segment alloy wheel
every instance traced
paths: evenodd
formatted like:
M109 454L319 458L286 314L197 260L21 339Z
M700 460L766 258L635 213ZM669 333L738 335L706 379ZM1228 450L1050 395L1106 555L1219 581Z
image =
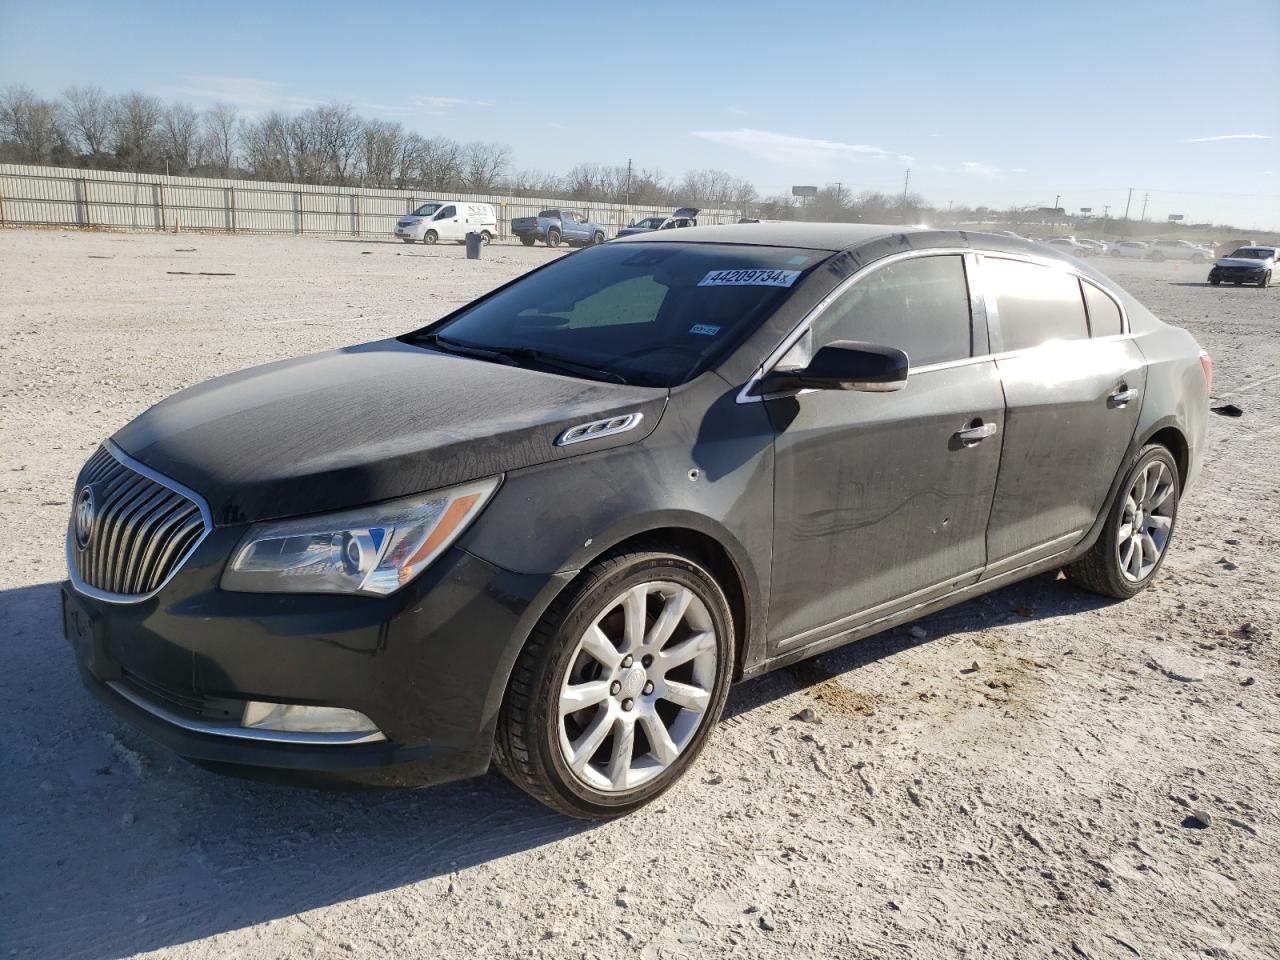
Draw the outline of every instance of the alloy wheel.
M1162 460L1153 460L1136 475L1126 495L1117 533L1117 559L1123 576L1131 583L1141 582L1154 570L1168 542L1177 505L1173 493L1176 486L1171 472Z
M716 685L718 650L715 623L703 601L687 586L657 579L631 587L608 604L583 632L562 681L558 699L558 739L563 761L576 778L591 789L605 793L632 790L657 777L680 757L703 725Z

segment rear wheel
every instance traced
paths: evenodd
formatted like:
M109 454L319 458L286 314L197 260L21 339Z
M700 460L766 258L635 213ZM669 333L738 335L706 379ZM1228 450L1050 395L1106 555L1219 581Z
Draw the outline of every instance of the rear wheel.
M531 236L521 235L520 238L521 243L525 246L533 246L535 242L535 238Z
M438 233L434 230L428 230L424 233L423 240L423 244L432 245L436 243L438 239Z
M1177 466L1170 451L1162 445L1153 444L1144 447L1128 473L1097 541L1091 549L1067 568L1068 575L1080 585L1091 592L1122 599L1131 597L1149 585L1163 562L1174 529L1181 492Z
M555 230L549 230L546 236L546 245L550 247L555 247L559 245L561 238L561 236L559 232Z
M546 805L577 818L607 818L630 812L666 791L697 757L722 710L733 671L732 617L722 590L703 566L691 557L655 546L612 556L597 562L547 611L516 663L499 718L496 745L497 765L517 784Z
M492 239L492 235L487 231L481 231L481 241L482 245L486 246L490 244Z

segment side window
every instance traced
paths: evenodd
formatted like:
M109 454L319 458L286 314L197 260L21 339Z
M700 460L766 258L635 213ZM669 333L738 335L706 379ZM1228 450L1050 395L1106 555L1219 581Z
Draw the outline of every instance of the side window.
M814 321L812 350L837 340L852 340L896 347L906 352L912 367L965 358L971 356L971 318L969 296L962 256L941 255L906 259L877 270L855 283Z
M1048 342L1089 338L1089 332L1079 279L1063 271L1022 261L985 257L982 263L983 284L995 295L1004 351L1032 348Z
M1100 289L1087 282L1082 282L1088 314L1090 329L1093 337L1113 336L1123 333L1123 321L1121 312L1115 301Z
M450 205L443 208L437 215L435 219L440 220L445 220L453 218L457 215L456 206Z

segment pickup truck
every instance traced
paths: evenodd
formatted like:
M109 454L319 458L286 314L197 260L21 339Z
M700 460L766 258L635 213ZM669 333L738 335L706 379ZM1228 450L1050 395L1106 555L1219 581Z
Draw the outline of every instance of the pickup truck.
M604 226L589 221L585 215L579 212L566 209L555 208L541 211L537 216L513 218L511 226L512 232L517 235L525 246L532 246L537 240L541 240L551 247L557 246L563 241L572 246L586 246L606 242Z

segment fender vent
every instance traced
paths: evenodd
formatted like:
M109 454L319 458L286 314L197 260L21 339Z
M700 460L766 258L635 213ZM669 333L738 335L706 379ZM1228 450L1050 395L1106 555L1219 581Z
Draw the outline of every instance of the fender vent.
M555 440L555 445L562 446L626 432L636 427L642 421L643 413L635 412L619 416L577 425L566 430Z

